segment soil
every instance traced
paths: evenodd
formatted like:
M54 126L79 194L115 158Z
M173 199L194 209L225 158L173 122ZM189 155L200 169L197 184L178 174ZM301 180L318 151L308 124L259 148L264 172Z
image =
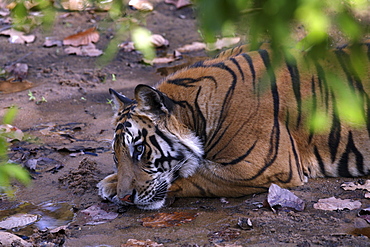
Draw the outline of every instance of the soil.
M69 205L67 210L52 210L54 219L65 219L57 230L50 226L43 229L35 226L29 232L18 229L8 230L37 246L140 246L160 246L206 246L370 246L370 224L357 216L359 210L327 211L313 209L313 204L320 199L334 196L338 198L362 201L362 209L370 206L370 199L364 199L364 191L344 191L339 186L346 181L358 181L358 178L337 178L311 179L306 185L290 190L306 202L304 211L279 210L275 212L263 205L268 193L239 198L178 198L171 206L155 211L143 211L133 207L120 208L108 202L102 202L97 193L96 183L115 170L110 148L113 131L111 120L113 113L111 106L108 102L109 97L108 89L113 88L132 98L134 87L139 83L154 85L162 78L156 71L159 66L151 66L141 63L141 57L137 53L118 51L106 66L98 66L99 58L74 56L65 54L62 47L42 47L46 36L54 36L60 39L96 25L101 36L96 48L104 49L112 38L114 24L104 12L64 12L57 15L55 27L48 33L39 28L32 32L38 37L35 42L26 45L10 44L5 36L0 36L0 66L8 65L23 57L21 62L29 65L27 81L34 83L30 89L36 100L31 102L28 90L0 95L0 117L11 106L17 106L19 110L14 125L28 135L31 140L13 143L9 154L10 159L26 165L30 159L36 160L36 167L31 167L32 185L27 187L18 184L15 199L0 198L0 207L0 218L27 209L24 205L43 208L46 203ZM174 6L156 0L155 11L148 14L146 23L153 33L162 34L170 43L168 54L178 47L200 40L194 13L190 6L176 11ZM143 223L148 217L154 219L158 213L174 214L184 212L192 216L173 224L165 224L163 228L144 227ZM237 226L238 221L250 218L253 228ZM204 52L192 52L188 56L205 56ZM91 206L97 208L98 219L94 218ZM74 216L71 220L64 214L73 211ZM48 102L41 102L43 96ZM101 218L102 211L107 215Z

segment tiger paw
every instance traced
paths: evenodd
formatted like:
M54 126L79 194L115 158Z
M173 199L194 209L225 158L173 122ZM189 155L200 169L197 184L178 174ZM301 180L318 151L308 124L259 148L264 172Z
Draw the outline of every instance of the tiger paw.
M113 202L117 201L114 199L117 198L117 174L115 173L106 177L97 184L98 189L98 193L104 200L108 200Z

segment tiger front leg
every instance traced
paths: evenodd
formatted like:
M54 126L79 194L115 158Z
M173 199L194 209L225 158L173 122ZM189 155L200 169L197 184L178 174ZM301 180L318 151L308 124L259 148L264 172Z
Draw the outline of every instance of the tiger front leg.
M245 184L233 183L226 183L212 174L203 173L197 173L189 177L176 179L169 189L168 196L169 198L174 197L238 197L256 193L265 192L268 188L267 184L264 189L263 186L254 187L252 186L245 186Z
M97 184L98 189L98 193L104 200L108 200L114 202L118 201L117 196L117 186L118 180L117 173L115 173L110 175L109 175L102 180Z

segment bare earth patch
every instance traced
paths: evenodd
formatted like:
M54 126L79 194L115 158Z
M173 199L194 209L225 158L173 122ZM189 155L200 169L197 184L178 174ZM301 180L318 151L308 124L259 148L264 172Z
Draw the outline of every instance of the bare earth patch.
M55 36L60 40L77 32L96 26L101 38L96 43L96 49L104 50L111 40L114 23L107 19L107 12L86 12L58 13L55 26L50 33L38 29L33 32L37 40L28 44L10 44L7 37L0 35L0 66L4 67L24 57L21 62L28 65L27 82L32 82L32 88L22 91L30 85L17 85L17 92L6 94L0 93L0 117L7 108L14 105L20 108L14 125L32 138L32 142L14 142L11 147L10 158L22 164L37 162L36 169L31 172L32 185L28 187L17 185L15 202L0 196L0 211L7 210L15 214L23 210L21 202L28 202L38 207L46 202L56 205L63 203L69 204L76 218L56 233L49 230L23 235L27 242L40 246L46 242L51 246L140 246L135 244L154 246L338 246L369 246L369 223L357 215L361 209L327 211L316 209L312 206L320 199L333 197L360 201L363 209L369 207L370 201L365 198L362 190L346 191L341 188L342 182L356 182L360 179L331 178L310 180L308 184L290 190L305 202L305 209L300 212L284 208L273 211L268 207L263 206L268 193L239 198L179 198L170 206L157 211L143 211L132 207L123 210L107 202L102 202L97 193L96 185L98 181L114 171L114 164L110 148L113 129L111 122L113 113L108 89L112 88L132 98L134 86L141 83L154 85L162 78L155 70L165 65L148 66L141 62L141 56L134 52L119 51L106 66L98 66L99 58L69 55L59 46L43 47L45 37ZM188 7L178 9L161 1L154 1L154 11L149 13L147 18L148 28L154 33L162 35L170 44L166 51L170 54L178 47L201 41L192 8ZM155 219L159 215L178 215L180 211L185 217L186 223L176 224L165 223L163 228L150 228L143 226L142 219ZM252 227L240 227L237 221L241 219L250 219ZM205 56L204 50L185 54L189 57ZM55 211L53 219L63 218L63 212ZM100 224L87 224L97 218ZM15 229L8 232L20 234ZM36 99L30 100L30 92ZM5 85L8 90L12 82Z

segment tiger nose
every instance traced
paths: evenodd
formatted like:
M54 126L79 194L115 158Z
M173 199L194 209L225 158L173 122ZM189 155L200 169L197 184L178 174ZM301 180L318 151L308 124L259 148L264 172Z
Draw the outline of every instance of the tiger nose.
M121 197L120 200L125 201L123 202L133 203L133 196L130 194L125 195L122 199Z

